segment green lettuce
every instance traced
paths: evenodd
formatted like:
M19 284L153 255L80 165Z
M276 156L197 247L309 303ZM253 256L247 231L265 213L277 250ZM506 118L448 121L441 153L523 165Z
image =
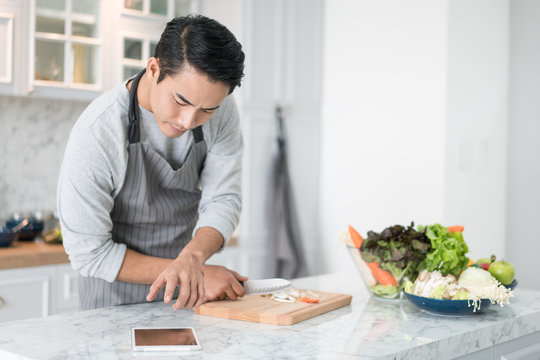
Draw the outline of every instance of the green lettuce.
M468 259L465 255L468 251L468 247L464 240L461 232L450 233L447 228L439 224L435 224L424 227L419 225L419 231L424 232L431 242L431 246L430 250L426 255L419 268L427 269L429 272L439 270L443 275L452 274L457 275L467 267Z

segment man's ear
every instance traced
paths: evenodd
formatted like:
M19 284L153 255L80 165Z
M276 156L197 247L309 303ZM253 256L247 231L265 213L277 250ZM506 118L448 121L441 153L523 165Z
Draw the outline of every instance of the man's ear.
M159 79L160 70L159 65L159 61L156 57L151 57L148 61L146 68L146 75L151 79L157 82L158 77Z

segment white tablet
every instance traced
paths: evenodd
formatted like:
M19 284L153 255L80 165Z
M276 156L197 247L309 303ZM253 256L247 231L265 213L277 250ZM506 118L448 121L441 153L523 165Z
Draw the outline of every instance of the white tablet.
M137 327L132 329L132 345L133 351L186 351L200 350L201 348L197 335L192 327L179 327L159 328L155 327L151 328L147 327Z

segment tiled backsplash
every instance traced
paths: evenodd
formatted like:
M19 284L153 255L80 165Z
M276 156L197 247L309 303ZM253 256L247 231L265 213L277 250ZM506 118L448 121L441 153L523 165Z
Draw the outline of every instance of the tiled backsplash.
M68 137L73 125L86 106L87 102L79 102L25 98L21 97L0 96L0 219L4 219L14 212L55 211L57 178Z

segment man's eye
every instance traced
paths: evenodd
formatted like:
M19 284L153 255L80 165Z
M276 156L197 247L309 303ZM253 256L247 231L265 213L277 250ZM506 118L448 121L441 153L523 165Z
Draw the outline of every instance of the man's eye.
M187 105L184 103L182 103L180 102L175 99L175 101L178 105L183 106Z

